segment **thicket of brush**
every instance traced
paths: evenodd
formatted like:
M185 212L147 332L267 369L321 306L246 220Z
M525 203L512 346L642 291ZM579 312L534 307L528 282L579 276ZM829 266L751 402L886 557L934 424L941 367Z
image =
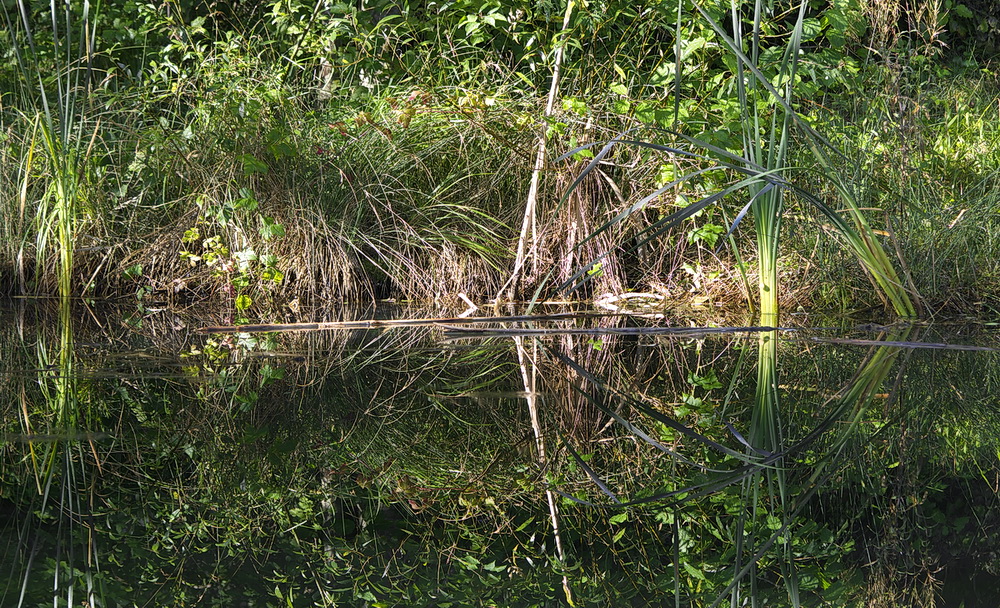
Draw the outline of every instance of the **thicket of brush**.
M549 296L574 276L591 278L575 297L634 290L727 301L750 298L759 255L743 224L726 236L750 196L737 192L650 239L648 229L684 206L731 186L732 172L708 172L669 188L637 210L635 203L689 172L746 152L747 134L785 110L740 88L754 79L724 40L741 29L749 62L781 87L782 58L794 34L799 46L787 102L830 143L827 166L811 155L802 130L789 129L778 174L835 209L843 203L829 177L848 184L910 298L927 313L950 308L994 310L1000 303L995 255L1000 83L990 70L997 31L992 7L925 0L822 2L772 2L758 7L726 0L639 5L615 0L568 6L512 0L452 3L275 1L264 11L241 4L191 0L158 4L64 5L24 1L5 3L0 64L0 290L6 293L139 296L144 301L220 300L242 317L267 317L297 298L305 304L388 297L455 302L461 292L482 303L498 296ZM868 280L831 223L809 203L788 196L776 208L784 224L776 266L784 305L852 309L879 304ZM699 141L707 160L619 146L564 201L564 195L599 146L557 163L557 156L582 144L602 143L639 126L634 138L649 142ZM540 173L537 210L524 218L539 140L549 153ZM525 267L514 269L521 227L526 227ZM760 198L746 225L761 225ZM558 91L550 87L558 65Z

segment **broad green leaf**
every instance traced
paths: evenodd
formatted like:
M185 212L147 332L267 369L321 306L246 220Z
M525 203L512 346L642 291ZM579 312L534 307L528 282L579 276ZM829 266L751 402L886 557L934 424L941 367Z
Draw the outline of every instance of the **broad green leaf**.
M285 228L279 223L275 222L273 218L265 216L261 218L261 222L260 235L266 240L270 240L274 238L285 236Z
M823 27L819 19L813 18L808 18L803 20L802 25L802 41L812 41L819 37L822 32Z
M239 158L242 163L244 176L250 176L256 174L265 174L269 171L267 165L251 154L242 154Z
M684 561L683 565L686 571L694 578L702 581L707 580L705 576L701 570L691 565L688 561Z

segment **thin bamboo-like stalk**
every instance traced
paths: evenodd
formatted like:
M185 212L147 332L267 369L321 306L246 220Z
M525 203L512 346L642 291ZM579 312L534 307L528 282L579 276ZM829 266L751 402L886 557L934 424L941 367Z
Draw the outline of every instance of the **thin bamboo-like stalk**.
M541 467L544 471L547 463L544 434L541 424L538 411L537 386L537 359L538 355L537 342L533 341L532 351L529 355L524 345L522 337L516 335L514 339L527 404L534 434L538 460ZM565 562L565 552L559 525L559 512L555 494L550 487L546 487L546 495L549 512L549 517L555 543L557 556L560 561ZM564 575L562 581L564 592L570 605L573 605L572 594L569 586L568 577Z
M333 322L275 324L258 324L215 326L208 326L197 329L199 333L241 333L287 331L315 331L341 329L384 329L402 327L415 327L446 326L487 323L531 322L545 320L596 318L616 315L600 313L581 313L572 312L535 315L522 315L487 317L449 317L384 320L377 319Z
M547 129L542 128L539 133L537 150L516 251L515 263L510 277L501 291L507 290L507 299L512 300L528 256L534 256L538 245L537 220L537 202L540 177L545 165L547 142ZM555 46L552 77L546 105L543 116L547 118L552 115L558 94L561 66L564 54L565 35L569 27L575 0L567 0L562 27ZM530 248L527 246L530 238Z

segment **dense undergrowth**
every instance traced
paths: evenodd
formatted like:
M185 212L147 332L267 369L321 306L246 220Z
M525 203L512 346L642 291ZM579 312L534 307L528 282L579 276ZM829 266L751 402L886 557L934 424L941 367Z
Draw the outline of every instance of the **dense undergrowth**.
M603 292L650 291L701 303L752 300L758 257L747 220L727 235L748 199L738 192L661 232L662 218L733 183L732 171L710 171L677 184L635 210L634 203L682 176L739 153L748 115L767 119L781 107L738 95L736 63L704 16L728 24L730 2L646 6L610 1L563 8L548 3L462 2L445 6L367 1L349 6L294 1L269 3L269 12L195 1L104 6L97 15L74 5L50 24L49 3L23 2L4 10L0 171L0 289L7 294L55 294L67 275L73 296L136 296L143 302L219 301L242 318L271 318L291 302L316 306L347 299L397 298L459 304L460 292L481 303L504 297L592 297ZM991 70L995 27L976 3L880 2L811 2L793 29L798 4L777 2L756 26L763 40L755 64L770 78L791 30L801 33L801 58L794 73L795 111L832 144L829 167L817 163L801 131L795 131L781 176L834 208L841 207L829 173L846 182L922 315L956 310L990 312L1000 306L995 255L999 81ZM783 306L843 311L879 307L878 294L832 224L808 202L788 196L780 209L784 225L777 264ZM564 200L595 147L559 163L557 156L584 143L602 143L628 131L635 139L675 146L696 139L707 159L619 146ZM539 179L537 212L524 221L539 137L549 151ZM564 50L554 106L547 110L555 50ZM519 236L529 244L524 269L514 268ZM590 278L576 294L556 292L574 277ZM611 221L632 207L626 222Z

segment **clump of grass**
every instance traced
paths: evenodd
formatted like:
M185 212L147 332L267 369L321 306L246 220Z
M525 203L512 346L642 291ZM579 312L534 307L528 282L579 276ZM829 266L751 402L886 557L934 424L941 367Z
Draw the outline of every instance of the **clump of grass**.
M857 87L876 94L852 96L853 103L832 105L844 122L831 121L826 124L845 153L840 171L849 176L869 214L880 241L906 263L907 283L927 300L925 313L981 310L993 291L991 278L996 272L992 248L998 187L996 147L1000 134L993 119L1000 90L996 79L971 66L911 72L891 62L861 74ZM823 283L837 286L856 307L862 299L856 295L865 287L856 278L837 271L843 265L831 257L831 251L820 248L819 267L831 278Z
M345 239L381 294L410 298L439 298L459 291L481 295L497 289L504 271L514 201L523 194L527 165L523 138L507 132L503 122L509 119L508 107L463 107L446 92L437 99L415 91L424 101L403 110L415 114L401 124L399 111L386 104L364 115L349 116L339 128L320 136L336 154L316 185L323 198L320 202L327 217L342 228ZM503 142L493 134L513 135L515 141Z
M73 292L73 260L84 169L100 124L86 119L87 102L86 93L93 84L91 66L95 51L93 46L96 22L88 3L78 15L68 3L59 10L52 6L51 24L48 30L25 3L19 2L3 10L3 19L16 63L18 80L13 91L17 96L16 109L9 113L23 137L18 147L19 183L18 237L29 237L27 211L34 212L30 219L34 240L33 251L26 254L35 258L36 290L44 276L56 276L59 296L66 300ZM38 187L34 187L37 167L33 162L36 155L43 166ZM55 273L45 270L51 251L55 261ZM23 244L17 255L22 260L26 252ZM29 192L38 197L30 202L26 200ZM52 49L42 47L42 42L51 43Z
M253 300L300 297L315 303L346 298L451 299L458 293L490 296L503 278L511 234L508 220L517 213L511 202L522 197L527 170L525 136L509 127L524 113L515 102L500 98L490 101L465 92L390 88L361 102L319 111L289 99L293 93L269 77L266 64L242 65L241 70L259 70L258 84L237 90L221 87L217 95L204 98L169 131L155 124L145 131L141 165L129 177L128 190L145 184L144 171L164 177L160 200L145 200L146 210L124 219L118 230L148 235L145 243L133 236L129 248L136 252L118 264L120 273L139 266L156 290L180 289L190 298L245 294ZM235 254L251 252L259 258L273 254L281 280L261 280L266 265L251 280L252 286L232 284L241 271ZM155 208L170 210L158 218L151 213ZM228 59L223 55L212 60L220 65Z
M529 61L537 48L523 28L553 28L536 12L511 28L521 54L491 63L491 44L463 43L457 56L440 59L441 72L381 55L373 31L405 46L434 32L455 43L463 26L444 18L425 31L392 14L352 44L359 45L360 64L341 69L319 62L344 89L325 89L320 101L304 67L325 53L326 24L341 32L360 27L302 7L273 16L275 32L306 15L310 25L288 48L254 39L260 30L235 28L228 40L212 40L210 17L183 23L175 13L143 13L145 33L168 42L133 80L120 66L110 68L87 98L103 106L100 124L72 98L85 88L58 86L24 78L21 115L6 113L3 193L7 257L37 269L21 273L41 291L59 291L56 267L75 267L74 290L90 295L135 289L137 284L171 297L240 299L243 312L263 315L278 300L302 295L310 300L385 297L446 301L460 292L488 300L509 279L538 137L526 128L538 123L551 74ZM960 196L943 208L931 193L963 188L990 169L990 103L982 92L917 95L893 74L884 83L896 89L863 130L900 117L879 144L891 149L869 166L889 185L852 183L826 142L801 119L800 97L818 90L797 59L830 42L803 31L804 3L780 19L760 7L723 25L719 11L640 10L622 6L606 16L578 6L566 21L566 32L594 41L593 48L568 47L560 89L542 126L551 149L594 139L595 126L620 133L640 123L679 127L686 150L729 163L727 176L675 185L662 193L677 200L631 204L688 170L706 170L706 158L652 159L653 150L607 156L593 169L603 174L558 204L573 168L550 163L538 171L538 207L550 220L538 220L527 280L519 284L517 297L544 296L542 285L589 277L593 293L646 289L647 282L737 286L719 297L743 295L751 269L757 268L759 301L776 311L781 296L771 284L784 274L780 257L809 257L781 219L798 210L789 192L818 203L824 222L855 253L892 309L907 316L918 292L946 286L947 266L935 261L928 276L895 268L896 244L878 231L921 242L919 226L868 211L874 204L890 209L879 191L925 183L910 194L929 198L920 213L962 213ZM682 229L668 231L666 218L696 195L703 202L728 186L736 178L758 234L756 248L741 243L720 254L716 243L742 216L743 208L712 212L699 203L675 217ZM940 51L932 14L918 14L926 58ZM678 61L669 66L657 42L674 19ZM794 190L823 180L803 175L802 165L824 174L821 202ZM39 92L56 91L49 113L30 111ZM778 23L788 25L783 38L756 35ZM16 40L30 40L16 18L7 24ZM82 61L61 72L84 78ZM34 225L29 214L32 200L43 203ZM939 184L926 177L940 170L950 175ZM851 297L867 288L855 281L846 290ZM909 204L898 203L909 221L917 221ZM50 147L49 131L69 141ZM60 238L74 245L43 250ZM718 271L734 280L702 279ZM61 154L67 163L41 167ZM963 112L963 99L982 111ZM628 217L615 232L603 227ZM923 61L919 78L933 70ZM601 34L621 32L611 43Z

